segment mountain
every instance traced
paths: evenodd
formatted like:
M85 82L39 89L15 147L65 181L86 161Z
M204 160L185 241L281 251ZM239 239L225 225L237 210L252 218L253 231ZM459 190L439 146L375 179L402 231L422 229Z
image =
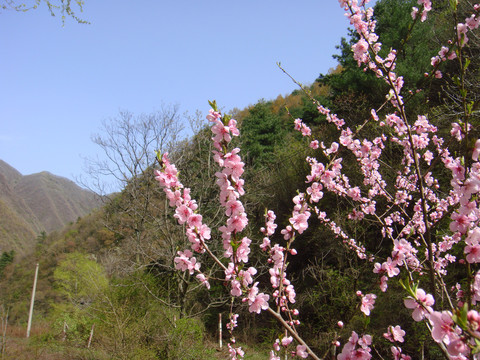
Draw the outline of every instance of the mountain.
M86 215L100 204L99 200L95 194L80 187L71 180L45 172L24 176L4 161L0 160L0 251L14 250L20 253L26 253L34 245L36 237L42 232L49 232L60 229L68 223L74 221L79 217Z

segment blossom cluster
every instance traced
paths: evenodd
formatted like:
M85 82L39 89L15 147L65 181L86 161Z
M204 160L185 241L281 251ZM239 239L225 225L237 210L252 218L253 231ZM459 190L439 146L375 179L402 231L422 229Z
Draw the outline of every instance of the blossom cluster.
M186 234L193 251L199 253L204 253L207 246L205 242L211 238L211 230L207 225L202 222L202 216L197 213L198 206L195 200L191 199L189 188L185 188L182 183L178 180L178 171L174 165L170 163L167 152L162 155L158 154L158 160L162 170L155 170L155 178L163 188L170 205L175 208L175 217L179 224L184 224L186 227ZM188 271L191 275L198 271L196 278L208 288L211 288L206 276L200 272L200 264L191 251L187 249L184 251L177 251L178 256L174 260L176 269L183 271Z
M227 219L226 224L218 228L222 234L224 257L229 258L230 262L225 270L225 279L230 281L232 297L245 295L243 301L248 302L250 312L258 313L268 308L269 295L259 292L258 283L253 278L257 271L255 268L251 267L246 270L241 269L241 263L248 263L251 239L240 235L249 222L244 207L239 199L244 193L243 185L244 181L241 177L244 171L244 164L239 156L240 148L235 148L229 151L228 146L234 136L239 136L236 120L232 119L227 116L223 117L220 112L212 108L206 118L213 123L211 130L214 135L212 139L215 150L213 150L214 159L222 170L215 174L220 191L220 204L224 208Z
M295 129L310 139L310 148L321 149L328 162L324 163L308 158L312 170L306 181L312 184L307 191L313 212L340 238L361 257L374 262L374 273L380 275L380 290L386 292L388 279L399 275L401 267L420 276L429 272L435 277L447 274L447 265L458 260L449 251L463 240L465 259L468 263L480 262L479 212L478 199L480 174L478 160L480 141L476 142L472 152L469 169L465 165L465 158L451 156L444 140L438 137L436 127L431 124L426 115L420 115L412 125L406 117L402 93L403 78L395 73L396 52L392 49L384 59L379 56L381 44L374 32L376 26L371 9L361 8L367 2L339 1L347 12L347 16L360 36L358 42L351 47L359 66L364 64L391 87L387 98L396 110L381 119L373 109L371 120L389 130L372 140L359 138L360 129L352 130L347 126L345 121L318 104L318 111L340 131L339 141L327 145L314 138L310 129L299 119L295 119ZM374 254L367 254L365 247L355 239L349 237L342 227L330 220L324 212L318 210L315 204L322 198L324 190L345 198L355 205L348 219L358 221L367 217L379 221L382 226L382 236L391 239L393 245L390 258L375 262ZM402 151L401 170L398 170L393 189L385 181L380 170L382 166L381 156L388 142ZM405 301L405 306L413 310L413 318L417 321L430 321L434 297L418 288L418 293ZM358 186L350 185L350 179L343 173L342 158L346 149L356 158L363 176L363 183ZM478 28L478 15L479 5L474 5L476 13L467 18L469 25L458 24L458 49L468 42L467 32ZM430 169L440 162L451 172L451 190L442 189ZM451 217L450 229L453 234L444 234L436 244L432 240L431 231L447 217ZM461 142L471 129L471 124L459 122L452 124L452 137ZM438 57L432 58L432 65L437 66L440 62L455 59L454 45L440 49ZM412 17L421 12L421 21L425 21L426 17L432 6L430 0L418 0L421 10L414 8ZM362 296L361 310L368 316L374 304L374 294ZM472 300L478 298L478 287L473 286L467 291L472 291ZM396 358L405 358L396 346L392 351ZM380 216L376 208L379 202L386 205ZM464 346L468 349L468 336L459 336ZM438 78L438 69L434 73ZM413 214L407 209L413 208Z
M360 337L355 331L353 331L348 341L344 346L341 353L337 357L338 360L348 360L353 359L364 360L368 360L372 358L371 351L372 337L369 335L364 335Z

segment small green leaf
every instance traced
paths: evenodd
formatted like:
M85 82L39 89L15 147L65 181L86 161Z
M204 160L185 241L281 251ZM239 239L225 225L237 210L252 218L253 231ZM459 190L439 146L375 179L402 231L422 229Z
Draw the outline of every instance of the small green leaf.
M416 290L418 286L418 284L413 284L414 288L412 289L410 281L407 280L405 281L401 279L399 281L401 285L407 292L411 297L415 298Z
M461 79L457 76L453 76L455 77L452 77L452 79L457 86L460 86L461 85L460 80ZM458 50L456 50L457 54L457 58L459 54L458 55Z
M225 114L222 120L223 120L223 123L226 127L231 119L231 116L227 114Z
M452 319L459 327L463 329L467 329L468 327L467 315L468 311L468 306L469 305L465 304L464 305L461 309L455 309L453 310Z
M474 338L475 342L475 345L473 349L472 348L472 353L473 355L479 353L480 351L480 340L479 340L476 338Z
M456 11L457 9L458 4L458 0L450 0L450 6L453 11Z
M370 317L365 315L365 328L367 328L370 322Z
M214 111L218 111L217 104L216 105L216 100L212 100L214 101L208 101L209 104Z
M468 103L467 106L467 113L470 114L471 114L473 109L474 103L473 101L472 101Z

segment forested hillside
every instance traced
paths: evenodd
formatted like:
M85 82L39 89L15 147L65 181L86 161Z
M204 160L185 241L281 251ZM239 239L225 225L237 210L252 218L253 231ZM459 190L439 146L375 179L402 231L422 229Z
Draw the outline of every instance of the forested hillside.
M224 114L223 123L233 135L214 128L214 143L209 127L202 124L190 139L175 143L178 127L165 123L158 161L146 160L150 144L159 132L151 129L158 121L111 141L124 169L130 169L122 192L112 195L104 206L61 230L38 240L33 256L0 262L0 299L10 327L19 333L25 326L35 261L41 264L34 317L35 343L24 343L9 334L6 351L10 358L26 358L26 352L41 348L44 358L115 359L201 359L228 358L228 349L216 352L219 314L224 314L223 332L226 342L231 335L225 327L229 312L239 314L234 333L238 344L250 350L245 359L276 358L277 353L293 359L288 332L281 329L268 311L258 311L247 290L243 301L234 301L233 269L228 264L230 254L218 260L207 255L235 253L249 240L248 264L237 259L238 283L254 276L248 286L267 290L277 277L270 265L288 248L288 280L282 280L270 293L271 306L292 316L288 322L317 355L329 359L404 358L466 358L449 356L454 352L444 340L430 336L429 322L419 316L451 304L458 327L455 331L469 337L469 348L479 348L480 335L467 322L467 309L461 305L475 298L475 291L453 291L472 284L478 266L457 242L450 246L453 256L440 255L449 239L468 236L459 220L452 228L450 216L469 206L478 212L477 191L472 189L467 202L453 196L447 201L434 203L435 191L446 194L463 182L450 180L466 163L475 169L479 120L479 26L468 33L470 40L455 56L469 58L468 70L457 63L435 60L442 45L450 39L455 25L473 11L480 10L462 2L456 10L449 1L437 1L425 21L412 20L412 7L419 6L416 0L378 0L374 8L375 29L382 43L379 55L397 63L395 71L401 75L401 98L378 73L360 68L357 45L361 37L353 29L348 38L339 40L336 69L319 69L319 77L290 94L231 111L231 117L237 120L240 136L235 137L236 124ZM426 144L420 157L406 149L407 126L399 121L389 128L394 116L412 119L410 138L427 142L421 126L436 131L429 149L437 152L446 143L453 156L462 151L467 153L452 171L454 160L440 160L448 151L434 159ZM242 222L242 238L228 238L231 214L243 207L249 219ZM157 184L177 180L165 154L167 149L186 191L176 183L170 195ZM236 162L227 175L215 164L225 150L226 161ZM277 234L269 234L265 221L270 219L266 209L276 212ZM409 245L424 256L421 264L403 253ZM435 308L426 295L421 303L418 285L437 296ZM313 169L321 169L320 160L328 164L315 188ZM430 217L421 225L406 226L424 211ZM425 273L454 285L451 290L439 281L424 280ZM123 128L136 128L135 118L122 119ZM455 262L455 256L469 265L467 276ZM268 253L269 242L281 244L282 251ZM357 357L343 355L349 345L357 347ZM307 354L300 342L293 352L299 358ZM226 150L230 139L232 148L239 147L244 166L236 157L236 150ZM375 338L375 347L366 336L356 340L352 330ZM306 227L297 215L314 213ZM13 172L0 181L10 184L19 175ZM378 171L377 182L368 183L367 175ZM275 292L285 291L281 302L274 304ZM383 157L378 163L373 154L377 146ZM223 186L228 179L231 193L226 197ZM219 197L231 207L225 211L219 204ZM365 139L348 142L353 133ZM187 215L196 214L195 225L191 225ZM94 328L93 341L87 350L86 344ZM409 270L399 275L400 262ZM243 194L240 206L232 197ZM315 204L305 209L307 196ZM391 344L401 338L401 350ZM435 262L428 255L438 248ZM468 215L472 222L478 222L478 215ZM444 267L453 263L448 275ZM221 115L212 110L210 118ZM459 120L468 112L468 121ZM358 241L353 244L346 232ZM460 130L452 131L454 121ZM419 189L411 184L421 181Z

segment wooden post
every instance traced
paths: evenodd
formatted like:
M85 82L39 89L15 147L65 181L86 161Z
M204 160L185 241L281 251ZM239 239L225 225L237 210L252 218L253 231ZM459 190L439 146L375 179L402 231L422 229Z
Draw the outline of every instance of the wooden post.
M337 335L336 330L334 333L334 341L332 342L331 353L332 359L335 359L336 355L337 346L336 343L338 338Z
M34 304L35 296L37 281L39 266L38 262L36 265L36 267L35 276L33 286L31 300L29 314L27 328L27 332L26 337L29 338L30 334L32 319Z
M66 332L68 328L67 322L65 321L64 320L63 328L62 337L62 341L66 341L67 334L66 333Z
M90 348L91 343L93 335L94 329L95 324L92 324L92 326L90 334L87 345L87 348Z
M222 349L222 315L223 314L219 313L219 348Z
M6 314L4 308L2 304L2 335L1 354L1 359L3 360L6 352L6 336L8 320L9 310L6 311Z

